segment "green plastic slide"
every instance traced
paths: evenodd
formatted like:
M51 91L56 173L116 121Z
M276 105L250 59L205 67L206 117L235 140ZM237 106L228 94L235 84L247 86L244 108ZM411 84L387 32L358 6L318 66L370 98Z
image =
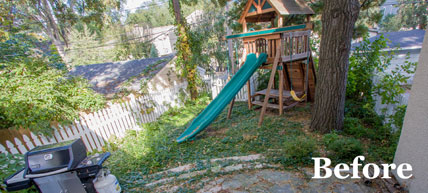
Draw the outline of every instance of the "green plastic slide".
M204 130L222 111L230 102L253 74L258 68L261 64L266 62L267 55L263 53L257 58L255 54L251 54L247 55L246 61L240 69L232 78L221 91L218 95L199 115L199 116L194 119L189 127L177 138L177 142L180 143L185 141L190 140L194 137L200 132Z

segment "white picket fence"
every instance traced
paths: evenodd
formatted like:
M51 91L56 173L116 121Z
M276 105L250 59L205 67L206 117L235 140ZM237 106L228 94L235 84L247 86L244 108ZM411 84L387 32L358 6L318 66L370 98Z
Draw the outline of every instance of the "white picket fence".
M30 131L29 136L23 135L10 140L5 141L5 146L0 144L0 153L23 154L37 146L57 143L74 139L81 137L88 151L101 150L103 147L113 135L120 138L124 136L126 130L135 129L140 129L138 123L146 123L154 121L172 106L176 106L180 104L178 96L181 88L167 89L160 92L154 93L136 98L134 95L130 95L129 101L121 103L109 104L109 107L103 109L93 113L82 115L79 120L75 120L73 124L64 126L58 125L54 127L53 135L49 137L42 135L36 135Z
M209 82L211 88L212 98L214 99L220 92L228 82L227 77L228 76L211 76ZM247 92L248 88L246 84L245 84L235 97L235 101L246 101L248 100L248 96ZM250 83L251 95L254 95L256 90L257 84L257 73L250 78Z
M67 125L59 125L53 126L53 136L37 135L31 132L27 135L14 136L13 139L6 140L2 145L0 142L0 153L24 154L33 148L37 146L57 143L80 138L82 139L88 151L101 150L107 143L109 139L113 136L120 138L124 136L126 131L131 129L135 130L139 130L139 123L144 123L153 122L172 106L179 106L181 103L178 97L181 89L185 88L185 84L172 89L168 89L157 92L153 92L147 95L137 97L130 95L128 101L120 103L109 104L108 107L93 113L87 114L83 113L78 120L74 120L73 124ZM227 76L206 76L204 81L208 84L206 89L212 93L212 98L216 97L227 83ZM247 87L245 84L234 99L237 101L247 101ZM252 93L253 95L257 84L257 78L255 74L250 80Z

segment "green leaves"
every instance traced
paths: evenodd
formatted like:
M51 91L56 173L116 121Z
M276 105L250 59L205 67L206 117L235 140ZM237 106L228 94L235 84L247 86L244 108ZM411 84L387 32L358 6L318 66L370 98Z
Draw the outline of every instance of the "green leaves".
M24 156L20 154L6 154L0 153L0 181L1 179L0 186L0 187L2 191L5 187L4 183L3 185L3 180L17 171L23 168L24 168Z
M395 52L398 50L386 51L385 50L390 48L386 45L388 40L382 35L371 43L367 37L366 37L354 51L350 59L350 65L348 74L347 89L346 94L347 98L357 101L373 102L372 94L376 94L382 97L382 104L394 104L398 102L398 96L404 93L405 89L401 86L406 84L411 76L414 72L416 65L416 63L409 62L410 57L408 54L403 64L396 64L396 66L390 70Z
M28 128L34 132L50 133L51 129L50 125L55 122L61 123L65 123L78 117L78 113L83 110L90 111L96 110L102 108L105 102L103 97L95 93L82 78L68 77L65 70L53 67L52 64L58 64L60 60L57 55L51 55L47 54L40 55L36 50L35 43L38 43L29 36L21 35L16 35L5 41L0 43L0 63L3 67L0 71L0 124L0 129L6 129L11 127L20 128L18 127ZM12 54L16 52L15 57L8 57L7 54Z

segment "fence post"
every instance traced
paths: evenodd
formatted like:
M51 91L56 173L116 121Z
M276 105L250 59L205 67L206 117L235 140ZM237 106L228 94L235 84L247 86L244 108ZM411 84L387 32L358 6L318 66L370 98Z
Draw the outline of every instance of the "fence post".
M13 154L19 154L18 150L16 149L14 144L8 140L6 140L6 144L9 149L9 152Z
M33 140L36 146L41 146L42 144L40 140L38 138L33 132L30 132L30 136Z
M23 137L25 143L29 149L30 150L34 148L35 147L32 142L28 136L24 134Z
M75 124L78 131L79 129L79 132L82 138L85 143L86 147L88 150L88 151L92 152L93 149L96 149L95 142L94 144L94 139L92 138L89 130L83 128L81 124L78 120L75 120Z
M15 142L16 145L18 149L21 153L22 154L24 154L28 151L21 141L17 138L14 138Z
M9 153L5 147L1 144L0 145L0 153L3 153L7 155Z

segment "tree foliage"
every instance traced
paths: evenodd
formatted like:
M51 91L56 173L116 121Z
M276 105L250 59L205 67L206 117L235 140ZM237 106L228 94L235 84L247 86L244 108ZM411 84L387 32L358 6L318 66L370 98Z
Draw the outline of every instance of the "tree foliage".
M175 62L175 65L178 71L180 76L185 78L188 84L187 89L190 93L192 99L196 99L198 91L197 88L198 78L197 68L197 64L192 62L192 57L193 55L191 51L191 47L192 37L189 33L189 27L187 24L186 19L182 17L182 14L180 2L177 0L170 0L169 2L170 10L171 14L175 16L175 20L177 40L176 44L177 58Z
M412 74L414 74L416 63L408 62L408 56L403 64L400 64L392 68L391 63L394 58L394 51L383 51L389 48L387 45L388 40L383 35L371 42L366 35L358 47L356 47L350 59L350 65L348 75L346 95L348 99L369 103L373 103L373 95L380 95L383 104L396 104L398 96L404 93L406 88L402 85L406 85Z
M387 31L397 31L402 28L415 29L426 29L428 22L428 12L427 14L428 6L428 2L423 0L419 1L409 0L398 0L397 6L395 6L399 8L397 15L387 15L384 20L381 24L382 30Z
M48 53L38 50L35 45L39 40L29 35L21 34L10 34L8 38L3 38L0 42L0 129L4 129L12 127L17 128L28 128L34 132L41 132L48 133L51 129L50 125L55 122L64 123L77 118L80 111L88 111L98 109L104 107L104 99L89 88L87 83L83 79L75 77L68 77L62 61L54 47Z
M69 36L70 38L70 45L66 52L69 64L72 66L86 65L93 64L108 62L113 62L116 58L118 51L114 45L109 45L109 40L118 41L115 36L108 40L105 36L105 31L96 32L92 32L91 33L92 29L86 25L78 23L73 28Z
M150 52L150 56L148 57L153 58L159 57L158 51L155 45L153 44L151 44Z
M174 23L174 18L169 12L168 4L164 0L160 1L150 1L142 6L145 7L135 11L135 13L132 13L128 14L128 16L126 20L126 24L130 24L132 25L137 24L143 26L157 27L162 26L173 25Z
M86 24L90 24L101 28L104 24L109 22L109 13L119 8L122 4L122 0L76 0L64 1L42 0L19 0L17 1L13 1L13 5L11 8L16 16L24 23L30 23L40 28L53 42L57 48L59 53L64 60L65 58L65 49L69 47L69 35L73 26L78 22L82 22Z

